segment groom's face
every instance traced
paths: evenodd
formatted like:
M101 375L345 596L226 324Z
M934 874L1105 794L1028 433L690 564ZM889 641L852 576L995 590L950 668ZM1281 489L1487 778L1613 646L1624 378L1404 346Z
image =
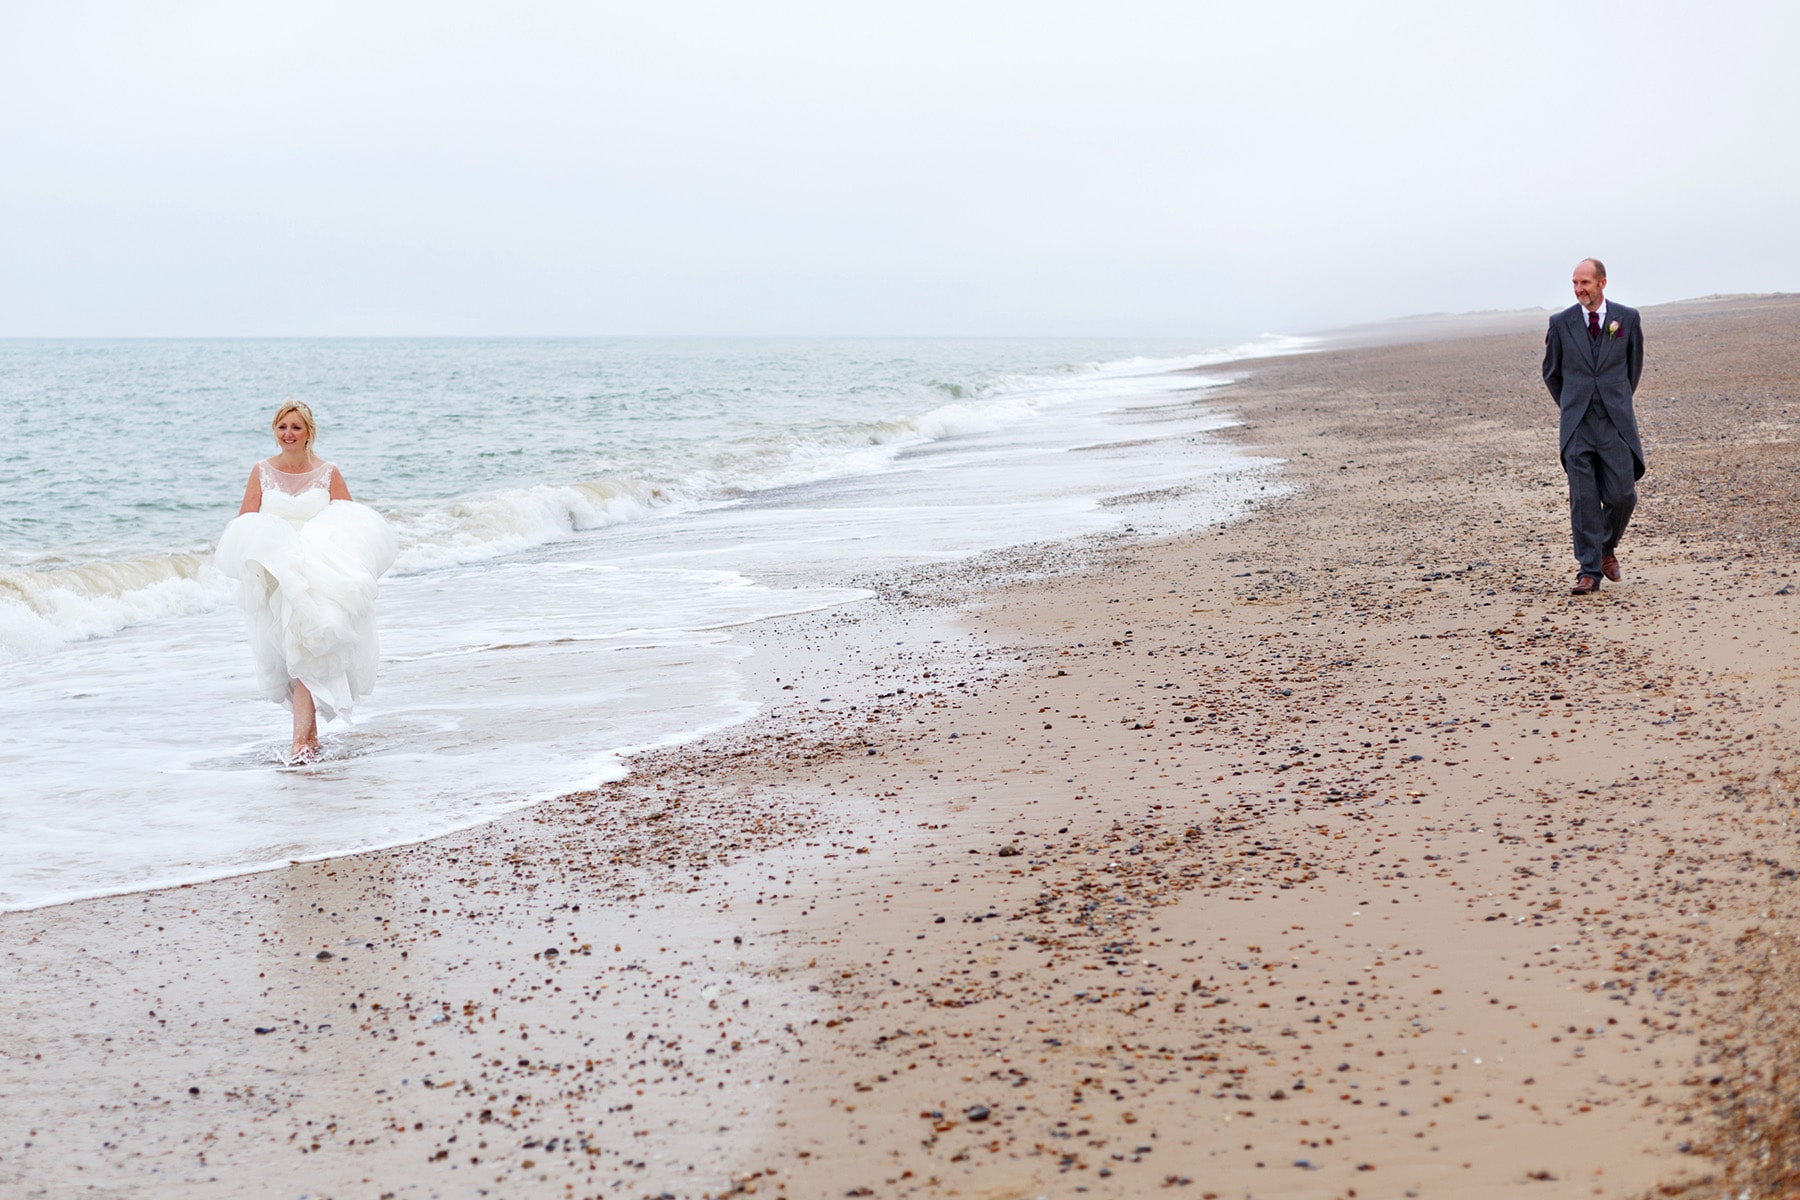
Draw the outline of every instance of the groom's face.
M1576 266L1573 273L1572 284L1576 299L1585 308L1591 311L1597 308L1602 301L1606 278L1597 275L1591 262L1585 261Z

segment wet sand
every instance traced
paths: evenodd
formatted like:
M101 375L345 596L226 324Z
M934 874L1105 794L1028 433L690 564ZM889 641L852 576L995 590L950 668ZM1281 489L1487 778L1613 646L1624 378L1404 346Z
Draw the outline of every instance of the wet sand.
M0 917L8 1011L0 1025L0 1190L22 1195L1141 1196L1633 1196L1797 1178L1791 1114L1796 772L1790 695L1800 684L1800 297L1695 301L1645 310L1649 362L1637 403L1650 461L1618 584L1576 599L1552 406L1537 377L1543 316L1483 315L1460 336L1398 327L1335 351L1250 364L1239 382L1204 398L1242 416L1234 441L1287 462L1249 521L1165 536L1180 496L1123 496L1135 532L869 582L877 601L767 629L754 670L780 704L734 735L641 758L627 781L424 845L194 887Z

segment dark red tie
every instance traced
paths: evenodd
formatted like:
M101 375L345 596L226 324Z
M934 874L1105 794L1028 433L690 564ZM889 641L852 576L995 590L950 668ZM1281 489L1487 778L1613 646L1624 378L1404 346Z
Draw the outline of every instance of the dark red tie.
M1600 319L1597 312L1588 312L1588 331L1591 339L1598 340L1601 332L1600 323Z

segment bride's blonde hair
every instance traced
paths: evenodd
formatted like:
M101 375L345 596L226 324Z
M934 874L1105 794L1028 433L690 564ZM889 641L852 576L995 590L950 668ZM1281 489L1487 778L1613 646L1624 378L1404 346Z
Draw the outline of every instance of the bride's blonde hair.
M291 413L298 415L306 428L308 435L306 449L311 451L317 432L316 421L310 408L304 403L290 398L282 402L269 423L272 430L279 424L283 417Z

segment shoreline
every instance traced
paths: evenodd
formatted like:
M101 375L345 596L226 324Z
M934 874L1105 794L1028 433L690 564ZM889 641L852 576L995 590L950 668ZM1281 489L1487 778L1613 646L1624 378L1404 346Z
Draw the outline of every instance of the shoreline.
M813 1196L1187 1193L1497 1195L1545 1183L1621 1197L1739 1171L1724 1135L1769 1085L1756 1025L1794 993L1773 948L1791 940L1791 715L1800 598L1776 594L1799 566L1793 297L1645 310L1652 339L1640 403L1651 460L1620 586L1573 600L1550 404L1535 376L1537 329L1259 360L1201 401L1244 420L1221 435L1286 460L1280 494L1243 521L1155 541L1111 536L994 554L858 610L784 620L752 667L795 687L794 700L721 737L633 759L628 779L424 844L202 885L0 916L16 1010L5 1027L1 1090L41 1117L0 1121L0 1179L48 1194L89 1185L147 1195L215 1195L277 1172L326 1194L473 1195L536 1189ZM819 677L871 681L826 706Z
M556 519L580 484L513 491L507 505L541 499L564 536L489 563L391 576L383 586L385 662L380 695L355 724L327 726L323 761L296 775L277 766L288 747L278 706L244 705L242 614L216 595L187 617L147 620L44 656L14 660L0 721L17 727L14 751L0 756L19 796L0 847L0 910L140 891L422 841L621 774L620 759L641 749L713 733L756 712L761 697L742 695L735 669L745 623L860 598L853 590L819 585L878 565L953 556L1019 539L1072 536L1114 523L1095 502L1120 476L1164 484L1204 474L1231 454L1204 439L1133 439L1156 420L1157 391L1198 391L1208 379L1150 369L1134 358L1005 373L1006 363L1055 351L979 343L868 364L877 385L816 425L779 414L852 369L824 350L811 368L800 350L776 372L785 390L739 465L767 477L735 496L727 478L705 496L674 491L628 520L576 535ZM130 697L169 674L193 680L154 715ZM733 453L719 428L733 410L714 414L688 459ZM515 526L471 492L468 519L497 537ZM965 364L958 375L913 387L934 357ZM679 407L645 437L681 447ZM677 370L692 404L715 367ZM1168 368L1230 358L1232 350L1159 362ZM1117 438L1113 451L1064 455L1066 448ZM857 407L899 414L873 424L851 420ZM752 469L775 446L791 465ZM159 605L131 601L138 616L155 617ZM105 747L92 744L94 728L112 731ZM196 732L170 741L164 725Z

